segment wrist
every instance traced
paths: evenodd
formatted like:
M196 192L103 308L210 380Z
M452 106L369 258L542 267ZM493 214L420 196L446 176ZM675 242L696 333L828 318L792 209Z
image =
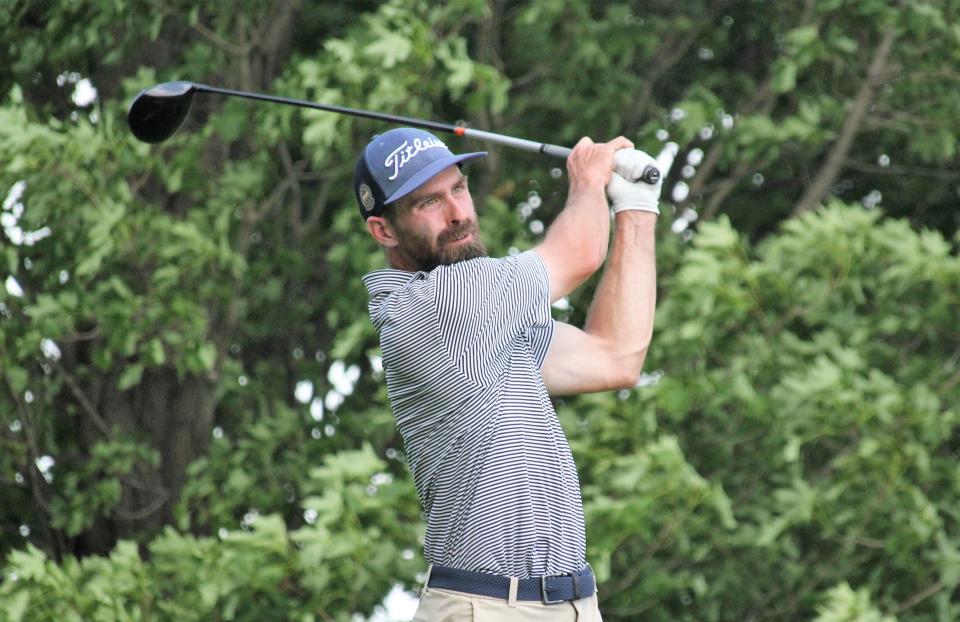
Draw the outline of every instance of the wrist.
M632 248L636 251L654 253L656 244L656 232L657 216L652 213L632 210L622 212L615 215L614 237L619 245Z
M616 214L623 212L629 212L634 211L650 213L657 217L660 213L658 204L656 201L652 202L645 202L639 203L630 203L626 204L614 202L612 206L612 211Z
M651 228L655 228L658 217L657 213L641 210L624 210L615 213L615 221L618 226L635 226Z
M567 196L572 199L580 195L587 195L600 194L605 196L605 191L606 183L601 179L580 178L576 180L571 180L568 189Z
M603 185L581 183L569 188L565 209L573 209L577 210L584 209L591 213L596 209L601 209L606 212L608 208L607 199Z

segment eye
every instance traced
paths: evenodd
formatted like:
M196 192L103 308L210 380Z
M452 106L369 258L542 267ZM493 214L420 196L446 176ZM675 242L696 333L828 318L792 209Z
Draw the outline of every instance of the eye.
M417 208L420 209L428 208L438 203L439 201L438 197L434 196L429 196L416 205Z

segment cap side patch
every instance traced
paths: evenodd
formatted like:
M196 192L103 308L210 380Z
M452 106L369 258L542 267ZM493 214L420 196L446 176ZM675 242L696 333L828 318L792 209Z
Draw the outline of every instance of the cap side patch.
M364 209L368 211L372 210L375 205L375 200L371 188L366 184L361 184L358 189L358 197Z

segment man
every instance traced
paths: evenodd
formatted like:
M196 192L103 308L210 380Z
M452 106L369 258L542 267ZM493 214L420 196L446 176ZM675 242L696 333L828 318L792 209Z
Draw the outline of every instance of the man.
M635 387L652 334L655 299L654 233L660 186L628 182L614 170L615 152L618 172L635 179L651 159L622 137L599 145L584 137L568 157L569 190L566 205L534 250L501 259L488 258L479 234L474 204L462 166L486 153L452 154L435 135L403 127L375 137L360 154L355 171L354 190L369 232L384 249L390 268L365 275L370 316L379 333L389 397L427 521L424 552L430 567L415 621L494 620L600 620L593 575L585 558L585 530L578 478L572 456L549 396ZM573 291L607 260L607 264L583 330L552 320L549 304ZM615 240L608 257L610 218L607 193L616 214Z

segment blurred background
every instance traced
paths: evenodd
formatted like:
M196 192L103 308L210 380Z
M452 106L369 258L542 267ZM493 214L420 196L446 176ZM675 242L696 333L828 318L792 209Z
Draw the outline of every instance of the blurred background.
M670 140L681 148L664 186L658 243L659 301L654 341L641 385L631 390L556 401L580 471L593 567L605 620L950 621L960 619L960 211L960 0L650 0L267 1L13 0L0 6L0 603L0 620L408 620L422 562L423 521L390 411L361 275L385 264L362 225L350 187L355 154L385 123L213 96L198 96L184 128L168 142L149 146L132 138L125 114L136 93L161 81L184 80L450 122L562 145L623 134L653 154ZM567 173L559 160L443 136L453 151L488 149L491 156L469 169L484 238L495 256L532 247L564 204ZM581 323L593 290L588 286L554 306L556 319Z

